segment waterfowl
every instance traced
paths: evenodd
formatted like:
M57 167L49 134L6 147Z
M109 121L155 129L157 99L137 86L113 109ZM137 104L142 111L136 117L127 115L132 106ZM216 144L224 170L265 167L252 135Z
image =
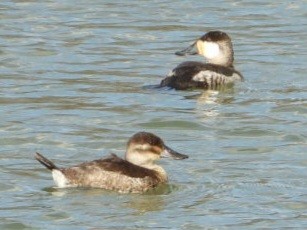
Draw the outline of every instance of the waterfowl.
M57 167L55 164L37 152L35 157L38 161L52 172L52 175L56 185L61 188L68 187L86 187L101 188L109 190L113 190L122 193L141 193L146 191L168 181L167 175L164 169L154 162L162 157L171 157L174 159L183 159L188 158L188 156L177 152L166 146L161 138L151 133L145 132L138 132L131 137L127 143L127 147L124 160L114 154L108 157L83 163L72 167L62 168Z
M233 66L234 54L231 39L225 32L217 31L210 31L198 39L189 47L181 51L174 53L179 56L188 55L193 55L198 54L203 56L207 59L207 63L191 61L183 62L173 69L160 83L160 87L170 87L179 90L183 90L191 88L213 89L217 89L221 86L234 83L236 81L242 81L243 77L239 71L235 70Z

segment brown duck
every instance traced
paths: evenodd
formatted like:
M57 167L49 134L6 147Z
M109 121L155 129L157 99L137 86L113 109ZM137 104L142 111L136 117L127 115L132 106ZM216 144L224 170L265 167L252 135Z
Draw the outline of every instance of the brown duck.
M154 162L162 157L171 157L174 159L183 159L188 158L188 156L177 152L165 145L162 139L152 133L144 132L140 132L135 134L129 139L125 156L125 160L113 154L109 157L83 163L72 167L60 168L39 153L36 153L35 157L38 161L52 172L52 175L56 185L61 188L68 187L87 187L100 188L117 191L121 193L141 193L146 191L168 181L167 175L164 169Z

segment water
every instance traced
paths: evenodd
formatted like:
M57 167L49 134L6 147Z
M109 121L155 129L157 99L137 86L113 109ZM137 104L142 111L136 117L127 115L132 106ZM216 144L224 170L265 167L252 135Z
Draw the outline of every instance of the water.
M307 226L307 172L306 141L307 87L306 80L307 30L307 1L270 2L261 0L237 1L124 1L15 1L1 1L0 78L1 89L0 154L0 229L202 229L206 228L223 229L295 228L302 229ZM63 167L105 156L111 152L123 156L127 139L136 132L142 130L152 132L162 137L169 146L191 156L187 161L160 160L170 177L170 184L150 193L142 195L123 195L97 189L54 189L50 173L33 159L35 151L39 151ZM187 91L178 91L149 87L158 83L167 72L187 58L172 55L206 32L215 29L223 30L232 36L235 52L235 67L241 71L246 80L233 88L219 92ZM200 56L191 60L202 60Z

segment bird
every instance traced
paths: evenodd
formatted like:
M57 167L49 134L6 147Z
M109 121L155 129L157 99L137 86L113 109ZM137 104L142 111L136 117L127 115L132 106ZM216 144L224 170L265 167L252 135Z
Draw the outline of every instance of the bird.
M184 90L196 88L205 89L205 90L210 89L214 90L218 89L222 86L232 84L237 81L243 81L244 79L241 73L235 69L233 65L234 57L234 52L230 36L226 33L221 31L209 31L198 39L191 45L187 48L181 51L174 53L179 56L190 55L195 55L197 54L203 56L207 59L207 63L192 61L187 61L180 64L171 71L161 82L159 86L172 88L178 90Z
M51 161L39 153L34 154L37 161L38 161L48 169L51 170L54 181L59 188L74 187L102 188L103 189L116 191L120 193L142 193L156 187L161 184L167 183L168 179L167 174L163 168L155 163L159 159L162 157L170 157L174 159L186 159L188 156L175 151L168 147L161 138L152 133L146 132L138 132L131 137L127 143L127 147L124 160L113 153L108 157L82 163L75 166L63 168L57 166Z

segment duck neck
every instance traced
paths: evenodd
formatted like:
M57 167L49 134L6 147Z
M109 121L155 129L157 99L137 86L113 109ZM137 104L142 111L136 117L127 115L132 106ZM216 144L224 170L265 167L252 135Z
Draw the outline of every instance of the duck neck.
M212 59L208 59L208 63L212 64L217 65L228 67L233 67L233 58L227 57L219 57Z
M158 173L157 174L161 181L162 181L166 182L168 179L166 171L160 166L156 164L152 163L153 164L140 165L143 167L154 171Z
M137 165L141 167L155 171L157 174L157 175L161 181L167 181L167 175L164 169L160 166L154 163L158 160L157 155L150 152L147 153L147 154L142 151L141 152L136 150L132 148L128 148L125 157L125 159L131 163Z

